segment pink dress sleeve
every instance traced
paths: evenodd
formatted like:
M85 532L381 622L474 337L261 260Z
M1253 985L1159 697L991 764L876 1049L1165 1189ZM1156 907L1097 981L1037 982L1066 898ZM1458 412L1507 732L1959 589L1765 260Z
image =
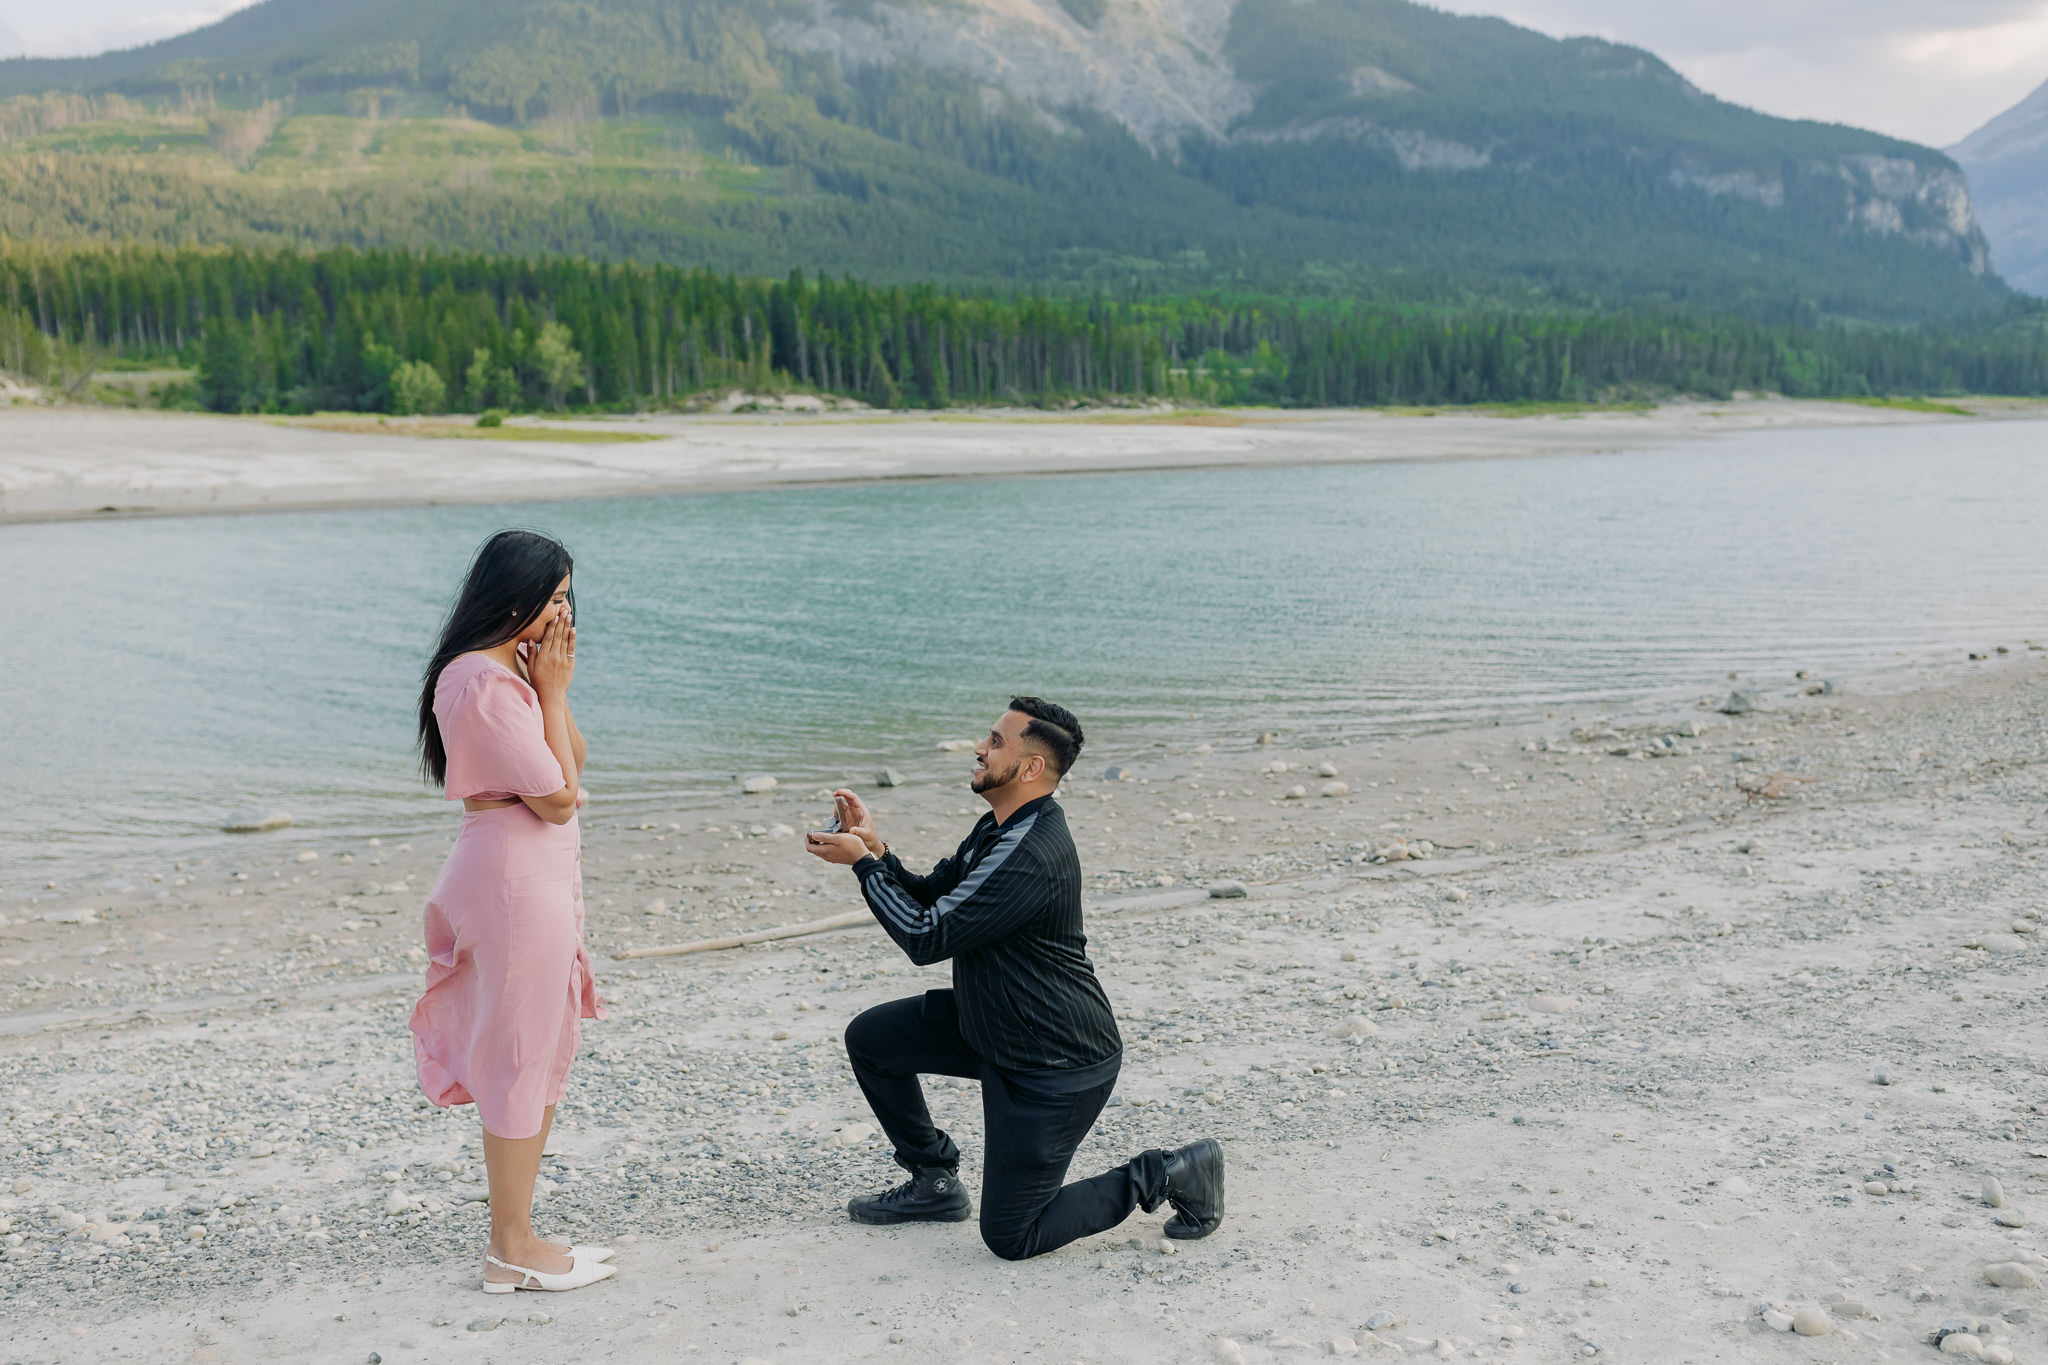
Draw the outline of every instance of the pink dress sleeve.
M448 799L553 795L566 785L562 764L546 744L543 720L537 697L526 683L496 666L485 666L459 685L445 706L437 702L436 712L447 757L445 792Z

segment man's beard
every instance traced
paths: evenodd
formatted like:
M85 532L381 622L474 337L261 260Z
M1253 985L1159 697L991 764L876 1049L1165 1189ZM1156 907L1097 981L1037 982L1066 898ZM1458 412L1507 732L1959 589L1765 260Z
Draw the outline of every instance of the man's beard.
M991 766L971 778L971 790L978 794L986 794L1006 786L1016 778L1020 764L1012 764L1009 769L1000 773Z

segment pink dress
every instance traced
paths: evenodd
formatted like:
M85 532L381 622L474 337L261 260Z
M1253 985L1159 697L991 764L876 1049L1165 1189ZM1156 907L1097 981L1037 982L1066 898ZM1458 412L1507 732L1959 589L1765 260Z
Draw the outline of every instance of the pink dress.
M411 1016L421 1089L439 1107L476 1102L485 1129L501 1138L530 1138L540 1132L544 1108L562 1100L584 1018L606 1018L582 940L584 916L580 874L580 832L576 819L554 826L521 804L464 814L459 835L425 908L425 937L430 959L424 993ZM546 743L538 696L524 680L487 657L472 653L447 664L436 685L434 708L447 755L447 799L552 795L564 786L565 772Z

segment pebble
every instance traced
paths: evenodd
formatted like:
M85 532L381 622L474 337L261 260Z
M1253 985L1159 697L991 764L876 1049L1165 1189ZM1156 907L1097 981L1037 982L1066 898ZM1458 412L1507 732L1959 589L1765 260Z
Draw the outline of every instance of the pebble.
M1721 1188L1725 1193L1738 1197L1747 1197L1753 1193L1753 1187L1744 1177L1736 1176L1721 1182Z
M1248 894L1248 890L1244 882L1231 880L1220 880L1208 884L1207 891L1210 898L1223 899L1245 898Z
M1340 1336L1330 1340L1328 1347L1330 1354L1338 1356L1347 1356L1359 1354L1360 1347L1353 1338Z
M1720 708L1722 714L1737 716L1750 714L1757 709L1757 697L1755 693L1741 690L1736 690L1731 692Z
M1445 901L1461 903L1468 899L1468 892L1461 887L1449 886L1442 891L1442 897Z
M1332 1031L1332 1036L1340 1040L1375 1036L1379 1030L1371 1021L1360 1015L1352 1015L1337 1025Z
M1997 1210L1993 1216L1993 1221L1998 1225L2009 1228L2022 1228L2028 1223L2025 1213L2018 1208L2006 1207Z
M1814 1305L1801 1306L1792 1317L1792 1330L1799 1335L1811 1337L1829 1335L1834 1329L1834 1323L1826 1310Z
M903 774L891 768L885 768L875 775L875 785L879 788L893 788L900 787L906 784L906 779Z
M395 1190L384 1201L384 1211L387 1216L394 1216L404 1214L410 1210L412 1201L403 1191Z
M317 851L310 849L303 849L295 857L296 862L302 864L312 863L318 860L320 855Z
M2006 1197L2001 1184L1995 1177L1987 1177L1982 1181L1981 1192L1982 1203L1993 1209L2006 1207Z
M1333 763L1325 762L1318 767L1318 775L1324 778L1337 778L1340 774L1338 769Z
M974 749L976 741L960 739L939 741L935 748L942 752L962 752Z
M1886 1066L1879 1066L1873 1076L1873 1082L1880 1086L1889 1086L1893 1083L1890 1068Z
M1246 1358L1242 1347L1236 1340L1229 1338L1219 1338L1211 1344L1211 1355L1224 1365L1243 1365Z
M1321 789L1321 796L1325 798L1336 798L1349 796L1349 786L1343 782L1331 782L1325 784Z
M1397 1315L1389 1310L1382 1309L1374 1311L1364 1320L1364 1328L1368 1331L1379 1331L1396 1325L1398 1321Z
M855 1122L844 1126L835 1133L833 1140L837 1146L848 1147L857 1146L867 1142L873 1137L875 1130L871 1125L861 1122Z
M1941 1353L1981 1359L1983 1356L1983 1342L1972 1332L1959 1332L1943 1336L1940 1341Z
M1994 1263L1984 1268L1983 1276L1987 1283L2001 1288L2034 1289L2041 1287L2041 1277L2031 1266L2015 1261Z
M767 833L768 837L782 839L793 837L795 833L794 828L785 823L776 823L769 827Z
M1794 1325L1794 1316L1777 1309L1768 1309L1761 1316L1766 1326L1775 1331L1782 1332L1791 1332Z
M1579 1007L1579 1002L1575 997L1543 994L1530 996L1529 1007L1534 1012L1557 1014L1571 1012Z
M1877 1196L1887 1195L1890 1191L1888 1183L1884 1181L1872 1180L1864 1183L1862 1189L1867 1194Z
M1974 947L1991 954L2011 954L2025 951L2028 945L2023 938L2009 933L1990 933L1979 936L1973 943L1964 945Z
M1982 1358L1990 1365L2015 1365L2016 1357L2011 1348L2001 1343L1994 1343L1984 1346Z
M1307 798L1307 788L1302 785L1296 785L1287 789L1285 793L1285 799L1294 800Z
M778 786L777 778L769 775L757 775L746 778L741 784L743 793L751 795L759 795L773 792Z
M290 827L293 823L293 816L284 812L249 808L239 810L228 816L221 827L224 832L237 833L261 832Z
M657 898L647 902L641 908L643 914L652 915L659 915L666 912L668 906L666 900L661 898Z
M504 1320L501 1316L485 1316L473 1319L467 1323L466 1330L480 1333L496 1330Z

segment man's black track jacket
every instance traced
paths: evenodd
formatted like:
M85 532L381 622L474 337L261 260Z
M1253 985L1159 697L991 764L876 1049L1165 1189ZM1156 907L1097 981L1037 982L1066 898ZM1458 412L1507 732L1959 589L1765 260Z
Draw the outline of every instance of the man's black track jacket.
M1109 1004L1085 951L1078 856L1061 807L1049 795L1026 803L1001 826L985 813L956 852L922 877L908 871L893 853L854 864L866 901L878 922L914 962L924 966L951 958L961 1037L981 1056L1005 1072L1063 1072L1098 1067L1121 1056L1121 1040Z

